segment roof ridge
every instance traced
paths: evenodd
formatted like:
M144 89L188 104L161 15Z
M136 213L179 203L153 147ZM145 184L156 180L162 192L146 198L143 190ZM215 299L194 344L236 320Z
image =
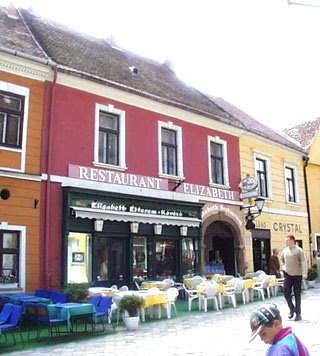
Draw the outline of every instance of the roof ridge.
M52 61L52 57L51 59L50 57L42 47L27 24L20 10L20 8L16 7L17 13L18 11L19 16L21 19L24 26L30 35L35 44L42 53L48 60Z

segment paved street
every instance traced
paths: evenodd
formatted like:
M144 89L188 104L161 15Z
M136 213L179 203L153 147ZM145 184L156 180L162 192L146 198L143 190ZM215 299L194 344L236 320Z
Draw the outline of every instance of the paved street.
M132 356L139 355L156 355L177 356L184 355L207 356L227 356L231 355L244 356L263 356L268 346L262 343L258 336L253 342L248 343L250 334L249 319L251 311L261 302L256 302L245 305L240 305L236 309L228 308L221 311L210 312L195 316L161 321L156 323L141 325L137 331L129 332L118 326L115 334L104 336L90 340L45 347L33 350L14 352L7 355L49 356L54 355L66 356L95 355L106 355L119 356L128 355ZM319 285L315 288L304 291L302 298L302 312L303 320L299 322L290 321L287 317L288 311L283 295L269 300L277 304L283 317L284 326L292 326L295 333L307 346L311 355L318 355L320 348L320 289Z

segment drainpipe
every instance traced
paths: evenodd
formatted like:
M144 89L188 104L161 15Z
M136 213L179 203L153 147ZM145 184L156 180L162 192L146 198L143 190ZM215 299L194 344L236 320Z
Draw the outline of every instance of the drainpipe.
M306 201L308 218L308 222L309 238L310 259L310 264L312 265L313 256L312 251L312 230L311 225L310 208L309 195L308 191L307 174L306 169L308 165L309 159L309 157L308 156L304 156L302 157L303 161L304 165L303 164L304 181L305 187Z
M52 84L50 99L50 108L48 130L48 137L47 160L47 170L46 193L45 216L44 250L45 258L45 269L44 273L45 277L45 288L48 289L51 287L51 280L52 272L50 261L50 211L51 181L52 159L52 153L53 131L54 116L55 106L55 96L57 76L57 72L54 67L54 76Z

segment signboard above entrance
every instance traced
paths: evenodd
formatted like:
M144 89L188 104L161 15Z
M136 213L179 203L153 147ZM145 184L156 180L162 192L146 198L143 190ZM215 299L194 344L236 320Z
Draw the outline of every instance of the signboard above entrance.
M110 170L80 166L70 164L68 167L68 177L84 180L93 181L104 183L120 185L157 190L163 190L168 191L169 189L168 179L164 179L153 177L138 175L130 173L118 172ZM198 197L211 198L218 201L224 200L227 201L239 201L239 192L216 187L212 187L183 182L175 191L180 193L198 196Z
M104 169L79 166L70 164L68 168L68 175L69 177L106 183L113 184L143 188L161 190L168 190L168 181L164 179L133 174L108 170Z

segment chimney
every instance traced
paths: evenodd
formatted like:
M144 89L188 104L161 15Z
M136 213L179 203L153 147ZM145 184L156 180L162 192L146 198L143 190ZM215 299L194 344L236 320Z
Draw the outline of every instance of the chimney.
M171 59L167 58L164 62L163 64L171 70L174 71L173 61Z

